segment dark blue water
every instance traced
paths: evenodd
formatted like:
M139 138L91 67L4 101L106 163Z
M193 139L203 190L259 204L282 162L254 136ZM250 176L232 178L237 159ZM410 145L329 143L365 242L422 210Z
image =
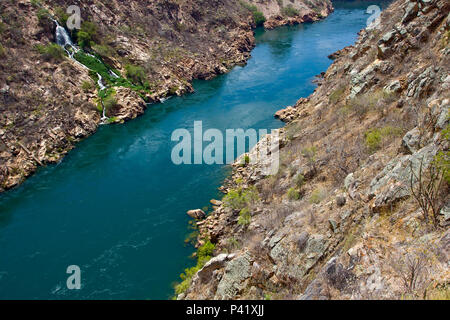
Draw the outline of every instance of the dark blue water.
M368 16L364 11L371 3L366 2L349 5L335 3L336 11L325 21L293 27L285 27L265 32L257 30L257 45L247 66L234 68L230 73L209 81L195 81L196 94L171 99L164 104L150 106L145 116L124 125L102 126L95 135L82 142L58 165L42 169L19 188L0 195L0 299L167 299L173 292L171 286L183 269L193 263L188 257L194 249L184 245L188 221L186 210L207 206L210 199L220 197L217 189L230 170L225 166L191 165L175 166L171 161L171 150L175 144L170 138L173 131L179 128L192 129L194 121L203 121L203 129L216 128L221 130L239 128L272 129L283 125L272 117L280 107L294 104L299 97L308 96L315 87L311 80L330 65L327 55L354 42L358 31L365 26ZM71 291L66 288L66 268L70 265L79 265L82 272L82 290Z

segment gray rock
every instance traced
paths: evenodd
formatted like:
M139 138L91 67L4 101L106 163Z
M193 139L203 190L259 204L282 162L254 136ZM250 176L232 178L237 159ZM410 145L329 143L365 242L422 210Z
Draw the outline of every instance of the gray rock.
M220 300L224 300L231 299L237 295L244 287L243 282L251 276L251 271L252 265L251 258L250 254L247 252L242 255L228 262L225 268L225 272L221 280L218 285L215 297L214 299Z
M412 154L420 149L421 135L418 126L410 131L403 137L401 146L403 151L408 154Z
M449 202L441 209L440 214L441 215L445 216L444 217L444 221L450 221L450 202Z
M418 11L419 11L419 7L417 3L415 2L409 2L405 10L405 13L403 17L401 22L404 24L408 23L416 17L417 17Z
M199 280L204 283L212 281L211 280L212 274L214 270L220 269L224 267L226 262L234 258L233 254L228 255L230 254L223 253L215 257L208 261L200 271L198 271L197 275ZM192 281L195 282L195 279Z
M390 83L390 84L385 87L384 88L385 91L389 93L397 93L401 92L402 88L401 82L399 80L395 80Z
M351 173L345 178L344 183L344 185L347 190L351 187L351 185L355 182L354 175L355 174Z
M331 230L335 233L339 232L338 231L338 226L337 222L331 219L328 220Z
M376 196L374 207L375 210L386 205L388 205L411 195L410 189L411 167L417 177L419 170L422 161L422 170L426 169L432 161L438 150L437 146L432 143L411 155L399 156L389 162L382 171L382 172L373 179L368 190L368 197L371 199Z
M300 251L303 251L305 249L307 242L309 238L309 233L305 231L299 235L297 242L297 246Z

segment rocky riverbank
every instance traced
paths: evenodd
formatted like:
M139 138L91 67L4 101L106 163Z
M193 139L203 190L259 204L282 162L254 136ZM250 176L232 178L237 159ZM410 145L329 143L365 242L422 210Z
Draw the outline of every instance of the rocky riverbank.
M203 260L206 253L209 261L199 261L196 272L187 272L183 285L177 287L178 299L450 299L449 133L450 81L449 71L450 5L446 0L397 0L381 15L381 23L362 30L356 43L332 56L336 60L326 72L320 85L310 97L301 99L294 105L278 112L276 116L288 123L281 131L280 171L274 176L263 176L259 166L239 159L223 189L226 194L222 201L214 201L216 207L205 219L197 222L200 235L197 244ZM247 159L256 156L250 152Z

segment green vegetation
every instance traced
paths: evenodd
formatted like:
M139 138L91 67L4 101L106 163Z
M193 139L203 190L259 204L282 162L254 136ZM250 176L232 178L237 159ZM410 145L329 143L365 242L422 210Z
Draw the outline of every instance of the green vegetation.
M88 92L92 91L93 87L94 87L92 82L90 81L83 81L82 86L82 90L87 93Z
M335 104L340 101L342 97L346 90L346 87L344 86L340 86L334 91L330 94L329 99L330 104Z
M301 188L304 184L305 182L305 178L302 174L298 174L294 179L295 184L297 188Z
M66 25L68 18L69 20L69 16L66 12L62 7L56 7L55 10L55 15L61 26L62 24L62 26Z
M117 99L115 97L115 93L111 94L103 99L103 105L106 111L107 116L108 114L108 113L116 107L118 102L117 103Z
M77 33L76 35L78 42L79 46L84 49L95 45L95 41L97 36L97 31L98 29L96 24L92 22L86 21L82 23L81 28Z
M374 128L370 129L365 132L365 143L370 153L373 153L378 150L381 146L383 139L390 137L400 136L403 132L402 128L398 128L390 126L388 126L381 128Z
M54 43L50 43L46 45L36 45L36 50L42 55L45 60L50 61L59 62L63 61L65 57L65 53L63 48L62 48L58 45Z
M260 26L262 26L266 20L266 19L263 13L258 10L256 6L248 3L244 1L242 1L240 2L242 6L253 14L253 18L255 23L257 27Z
M446 150L448 151L442 151L437 154L435 158L435 164L438 169L442 171L443 176L448 185L449 183L450 185L450 151ZM445 129L442 132L442 137L448 141L446 142L450 142L450 125L447 125ZM448 120L450 117L449 115Z
M191 283L193 276L210 260L215 249L215 245L208 240L205 244L199 247L197 251L197 263L194 267L185 269L185 272L180 275L182 282L175 286L175 292L177 295L182 293L186 291L189 287Z
M49 18L49 14L48 10L44 9L45 8L40 8L37 12L37 17L40 25L44 24Z
M346 107L350 110L354 112L360 119L364 119L364 118L369 111L376 110L378 106L382 110L386 105L391 103L396 100L396 94L394 93L387 92L382 89L378 89L378 90L361 95L354 98L349 101Z
M239 219L238 220L238 224L244 226L246 226L250 224L251 222L251 214L249 209L247 208L245 208L241 210L239 215L240 215Z
M286 17L294 17L298 15L299 14L298 10L293 7L293 6L289 4L285 7L281 8L281 14Z
M142 67L129 64L125 66L126 74L127 77L133 84L138 85L144 86L145 85L146 77L144 69Z
M293 188L290 188L287 193L288 199L291 200L299 200L301 198L301 194L300 193L297 189Z
M241 186L237 189L230 190L228 194L223 198L224 205L235 210L241 210L259 199L258 193L255 187L251 187L247 189L243 189Z
M0 44L0 57L4 57L6 55L6 51L4 47Z
M326 198L327 194L326 190L323 188L316 188L312 193L309 200L311 204L318 204L321 202Z

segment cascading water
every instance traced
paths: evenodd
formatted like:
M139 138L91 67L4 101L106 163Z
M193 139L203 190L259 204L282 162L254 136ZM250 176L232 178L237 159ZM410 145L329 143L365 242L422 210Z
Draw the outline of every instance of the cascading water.
M77 52L79 49L75 47L66 29L59 24L57 20L52 18L52 21L56 24L56 28L55 35L56 43L62 47L66 51L70 58L73 58L73 54ZM68 47L72 48L72 52L66 48Z

